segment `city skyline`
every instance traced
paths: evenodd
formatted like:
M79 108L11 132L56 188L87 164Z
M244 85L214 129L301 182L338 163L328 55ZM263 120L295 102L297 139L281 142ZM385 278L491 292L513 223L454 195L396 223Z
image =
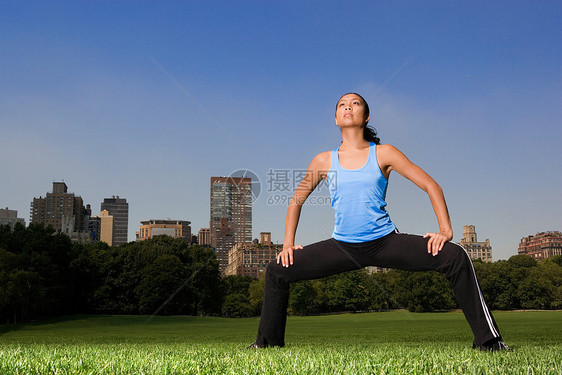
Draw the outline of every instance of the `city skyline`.
M463 245L463 241L467 240L468 236L473 235L472 239L467 241L474 242L480 245L480 242L476 242L476 234L474 225L464 225L463 234L461 240L457 242ZM119 196L114 196L111 198L104 198L104 202L101 203L102 207L99 214L103 217L104 213L109 214L107 210L103 210L103 205L109 201L114 203L114 201L120 201L124 203L127 207L126 198L119 198ZM179 222L183 220L172 220L169 218L166 220L159 219L143 220L140 222L141 228L149 222L154 221L168 221ZM531 234L527 236L523 236L520 241L523 241L536 235L542 235L545 233L559 233L559 231L542 231L535 234ZM15 221L16 216L20 216L19 212L13 210L9 210L9 211L13 217L11 218ZM259 241L262 242L262 234L267 233L269 236L269 240L271 243L271 233L267 232L261 232L259 233L260 238ZM213 179L220 180L227 180L233 178L220 177L211 177L211 182ZM135 239L131 240L127 242L135 241L139 241L139 233L140 232L136 231ZM196 232L200 232L205 230L209 233L206 235L210 235L210 228L201 228ZM238 241L233 244L241 244L250 243L251 241L247 240L242 242ZM516 255L521 253L521 244L519 244L518 249L518 253L511 255ZM53 186L56 184L64 184L66 189L66 186L64 182L53 182ZM489 239L485 239L488 247L490 244ZM4 211L8 212L9 207L5 207ZM100 218L97 216L92 214L92 218ZM84 205L90 206L90 204L85 201ZM188 221L185 221L188 225L192 222ZM80 195L76 195L77 198L81 199ZM468 248L467 250L470 255L472 254ZM31 224L32 218L30 217L29 221ZM237 180L241 180L240 178L234 177ZM253 238L254 241L258 239L257 237ZM120 244L115 244L111 246L117 246ZM52 194L50 191L45 194ZM239 182L235 185L237 186L241 183ZM21 218L17 220L26 220ZM282 242L278 242L277 244L282 244ZM70 195L75 193L69 192ZM253 184L250 181L249 185ZM191 232L189 236L191 239ZM257 197L253 196L257 199L259 195ZM34 202L35 200L38 198L34 198ZM476 258L480 258L477 255ZM211 188L213 186L211 183ZM195 231L193 233L195 236ZM490 249L487 250L490 251Z
M28 221L29 202L49 189L53 181L63 181L96 210L105 197L122 196L129 202L129 242L142 220L167 217L190 221L194 232L209 225L208 178L248 169L260 178L263 190L253 205L253 238L260 232L272 232L272 241L282 243L286 204L276 199L288 195L267 191L269 170L305 170L316 153L337 147L341 138L333 120L335 104L340 95L353 90L363 95L371 106L371 124L376 128L383 143L394 144L442 185L451 215L455 242L461 239L464 225L476 225L479 237L490 239L496 261L516 254L521 237L562 228L562 178L559 152L562 133L562 54L560 50L562 5L555 2L528 3L494 2L371 3L309 2L258 3L252 2L117 4L30 1L0 4L1 39L0 136L0 206L15 210ZM387 209L401 231L421 234L438 229L427 195L398 175L390 176ZM296 240L303 245L330 237L334 214L326 199L304 207Z

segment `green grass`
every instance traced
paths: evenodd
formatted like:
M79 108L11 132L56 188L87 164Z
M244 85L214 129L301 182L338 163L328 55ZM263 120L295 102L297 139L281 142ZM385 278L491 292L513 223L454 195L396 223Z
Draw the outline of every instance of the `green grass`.
M42 320L31 324L12 327L0 327L0 374L265 374L371 374L442 373L497 374L508 373L531 374L562 374L562 312L496 312L495 316L506 342L514 348L513 352L489 353L471 350L472 335L461 312L420 314L399 311L386 313L348 314L314 317L290 317L287 324L286 347L261 350L245 350L246 346L254 340L258 322L258 318L238 319L183 317L155 317L150 320L145 316L74 316L64 319Z

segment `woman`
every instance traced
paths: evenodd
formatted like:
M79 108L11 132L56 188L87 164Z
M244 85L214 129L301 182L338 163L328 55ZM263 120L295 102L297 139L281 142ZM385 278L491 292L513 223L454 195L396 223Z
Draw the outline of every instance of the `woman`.
M319 278L368 266L376 266L413 271L435 270L444 274L451 283L456 297L474 334L473 348L484 350L510 350L502 340L495 322L483 299L471 261L463 248L450 242L453 236L449 215L443 193L439 185L425 172L406 158L398 149L390 145L380 145L375 131L367 126L370 117L368 104L359 94L350 93L341 97L336 106L336 125L340 127L342 135L342 143L337 149L318 154L311 162L306 176L295 191L287 212L283 250L278 254L276 262L272 262L267 266L264 300L257 339L249 348L264 348L268 346L284 346L284 339L290 283L299 280ZM385 209L385 199L388 177L393 170L410 180L429 195L439 226L439 232L419 236L399 233ZM332 238L305 247L293 244L302 205L323 178L328 180L331 198L335 213L335 225Z

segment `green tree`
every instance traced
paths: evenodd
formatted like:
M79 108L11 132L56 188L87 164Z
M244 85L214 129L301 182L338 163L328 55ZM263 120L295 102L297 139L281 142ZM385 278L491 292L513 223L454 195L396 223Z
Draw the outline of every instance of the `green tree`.
M552 262L562 267L562 255L557 255L548 259L548 261Z
M363 269L335 275L329 278L327 285L329 289L329 304L331 311L364 311L369 309L372 296L369 286L369 277L367 271Z
M327 286L330 281L330 278L323 278L321 279L316 279L311 281L312 288L314 289L314 293L315 297L313 303L319 313L325 313L330 312L330 304L329 302L331 294Z
M562 308L562 286L557 286L554 291L553 296L552 308L557 309L558 309Z
M34 272L17 269L8 275L8 278L6 288L10 297L10 305L13 319L12 322L15 323L19 321L24 322L29 321L31 316L31 312L36 302L36 295L39 289L34 287L38 283L39 275Z
M182 282L186 290L177 292L187 298L184 313L193 315L206 314L220 314L222 298L219 268L214 254L211 249L195 246L190 246L187 241L166 236L156 236L149 240L126 244L108 249L99 249L93 252L94 265L103 281L101 285L92 296L96 309L101 312L134 314L139 311L141 294L147 298L143 300L142 310L147 311L148 307L153 305L145 290L134 292L146 276L147 266L153 266L155 260L164 255L171 255L177 257L185 269ZM165 270L161 268L154 269L150 268L151 277L156 277L155 272ZM166 298L174 291L168 291Z
M226 295L223 305L222 312L225 317L248 317L253 316L254 311L253 310L248 297L240 293L235 293Z
M550 288L545 279L541 278L537 271L537 273L531 274L518 285L517 294L522 308L527 309L543 309L550 308L553 298Z
M314 302L315 301L316 293L311 281L307 280L303 280L291 284L290 290L288 310L289 314L296 315L306 315L318 312Z
M72 248L75 256L69 266L72 298L74 301L74 306L77 312L86 313L96 313L94 295L98 289L103 285L104 278L101 270L102 266L98 256L103 253L106 254L110 248L108 244L104 242L98 242L91 244L74 244Z
M222 307L222 315L228 317L245 317L254 315L255 310L250 301L250 286L254 281L254 279L248 276L236 275L230 275L222 278L222 290L224 297Z
M476 270L479 283L487 303L490 308L499 309L509 309L513 308L519 304L517 293L517 285L521 280L513 282L521 276L512 272L514 267L512 263L502 260L489 264L474 262L474 266Z
M533 307L536 308L552 308L559 309L562 305L562 300L558 292L562 286L562 267L557 263L557 259L547 258L538 264L538 267L532 269L528 278L532 279L543 289L542 293L537 293L533 295L535 300L534 305L539 307ZM541 297L542 294L542 300L540 303Z
M193 307L193 315L217 315L221 313L221 308L223 299L223 295L221 291L221 281L219 265L215 255L212 249L198 245L194 245L187 250L182 252L182 254L189 254L184 259L184 263L188 266L189 274L189 283L191 283L195 297Z
M371 279L369 288L371 291L370 296L371 294L370 310L383 311L387 311L391 308L396 308L395 304L392 297L392 291L391 287L390 278L393 274L385 273L373 273L370 277Z
M15 267L7 271L5 269L2 277L5 281L5 290L3 295L11 294L9 305L18 304L15 315L11 312L11 320L25 321L37 316L51 316L75 312L69 276L69 265L74 255L71 250L72 244L66 235L55 233L50 226L46 228L42 225L32 224L27 228L19 223L12 228L5 226L0 227L0 242L5 250L15 256Z
M394 271L398 273L397 282L395 286L395 299L403 306L407 306L410 311L419 312L429 312L437 310L444 310L451 309L456 307L456 302L450 284L442 274L432 271L420 272Z
M15 254L0 248L0 285L2 286L0 289L0 319L5 320L8 324L13 316L14 307L13 302L14 287L11 283L11 275L13 271L18 269L18 258ZM4 241L1 238L7 234L3 233L6 227L9 231L10 227L6 225L7 226L0 226L0 242L8 243Z
M263 278L253 280L248 289L249 293L249 302L253 312L253 315L256 316L261 314L262 306L264 298L265 281L265 277L261 277Z
M235 294L240 294L248 296L249 291L249 287L254 280L251 276L233 275L229 275L222 278L222 286L224 295Z
M94 304L94 308L97 312L113 314L134 314L138 313L138 303L137 296L134 291L136 287L140 282L140 271L135 268L132 261L134 254L138 250L138 246L121 246L119 247L112 247L108 250L98 249L92 254L94 263L97 267L102 284L94 291L92 299Z
M158 312L164 315L189 313L188 308L192 295L191 286L187 285L182 285L187 278L187 271L185 266L177 256L173 255L161 255L143 269L141 273L141 280L139 284L135 289L139 303L139 312L142 314L149 314Z
M525 279L527 279L534 268L538 266L538 262L533 257L526 255L514 255L508 259L507 263L508 267L506 278L511 286L507 290L509 291L509 295L505 292L500 295L500 307L505 309L522 308L522 302L520 298L523 294L518 291ZM526 284L524 288L528 289L530 284ZM537 291L538 291L538 287L532 287Z
M516 255L512 256L508 259L508 263L512 265L516 268L529 268L536 267L538 264L537 260L532 257L532 256L520 254L521 255Z
M5 249L9 248L9 244L11 237L12 233L11 226L7 224L3 224L5 225L0 225L0 249Z

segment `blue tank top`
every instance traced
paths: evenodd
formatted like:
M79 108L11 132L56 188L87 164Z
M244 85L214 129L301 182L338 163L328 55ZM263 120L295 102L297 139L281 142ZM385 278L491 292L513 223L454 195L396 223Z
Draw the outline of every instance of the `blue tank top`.
M387 178L382 174L377 161L375 143L370 143L368 159L365 165L355 170L344 169L339 163L338 148L332 150L332 162L330 170L327 176L332 206L335 211L335 224L332 237L337 240L352 243L359 243L374 240L390 233L396 228L385 209L386 205L385 199L388 183Z

